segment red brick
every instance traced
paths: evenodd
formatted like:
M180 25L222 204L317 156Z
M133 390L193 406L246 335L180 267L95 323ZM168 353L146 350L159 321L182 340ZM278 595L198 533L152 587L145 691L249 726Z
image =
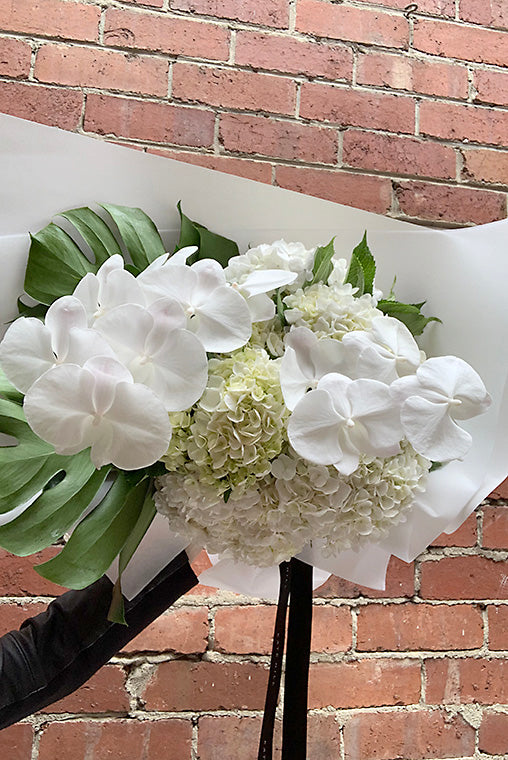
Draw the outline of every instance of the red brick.
M112 665L106 665L97 672L84 684L74 692L45 708L42 712L47 713L76 713L127 712L130 705L129 696L125 690L126 675L121 667Z
M451 534L443 533L439 535L431 545L440 547L451 546L470 547L476 545L477 535L477 527L476 514L474 513L467 518L467 519L458 529Z
M19 78L28 76L31 63L31 46L26 42L22 40L5 37L0 38L0 75Z
M169 158L194 164L218 171L270 184L272 179L272 168L271 163L231 157L154 148L149 148L147 152L165 156ZM216 589L199 584L188 593L201 595L215 593Z
M67 590L61 586L43 578L34 570L34 566L49 560L59 553L60 549L56 547L51 547L27 557L18 557L0 548L0 596L57 596Z
M468 556L466 557L445 557L437 561L427 561L422 563L421 570L421 594L422 598L439 599L508 599L508 563L501 561L497 561L479 556Z
M173 79L172 94L174 98L190 102L196 101L210 105L248 110L258 110L276 113L290 114L294 112L296 97L296 84L289 78L232 69L222 69L182 63L176 63L173 68Z
M431 14L441 16L455 16L455 0L421 0L418 3L418 13ZM395 9L404 10L408 5L407 0L376 0L376 5L383 5ZM372 5L372 0L355 0L358 2L364 2Z
M241 153L255 154L285 159L319 163L337 163L338 138L337 132L331 129L285 121L276 121L267 117L258 117L239 114L223 114L220 119L219 139L226 150Z
M343 144L343 163L353 167L384 172L390 174L414 174L432 177L449 178L454 178L456 173L456 157L453 149L443 145L411 138L384 135L376 133L349 130L344 133Z
M303 168L288 166L276 166L276 182L278 186L336 202L361 208L379 213L385 213L389 210L391 203L391 181L382 177L354 174L345 172Z
M508 507L500 506L485 507L483 521L483 546L489 548L496 548L508 550Z
M402 15L388 13L380 10L357 8L335 4L320 0L298 0L297 6L296 29L301 32L313 34L322 37L344 40L349 40L356 43L373 44L396 48L408 47L409 41L409 23Z
M486 26L494 26L504 28L508 28L508 7L505 0L459 0L459 14L461 19L474 23L482 24Z
M0 112L68 130L73 130L78 127L81 117L83 98L83 93L57 88L51 88L15 82L0 82Z
M503 147L508 144L508 120L505 112L495 110L491 108L469 106L439 102L424 101L420 106L420 133L427 134L447 139L499 145Z
M414 133L415 121L415 104L412 98L388 94L354 91L347 88L336 87L318 83L303 83L301 91L300 115L305 118L327 121L342 126L353 126L407 133Z
M71 2L64 0L12 0L12 1L0 3L0 28L4 31L88 41L96 41L98 37L98 29L101 11L98 6L85 3Z
M456 63L450 63L432 60L422 60L407 56L373 52L358 55L357 82L361 84L366 84L404 90L449 98L459 98L466 99L468 95L468 72L466 66Z
M239 31L236 38L235 53L235 60L237 64L251 66L257 68L290 73L315 77L323 77L334 81L341 80L351 81L353 68L353 54L350 48L340 45L300 40L286 36L257 32Z
M411 218L432 221L443 221L463 224L472 223L481 224L501 219L506 217L506 194L498 192L455 186L431 184L416 181L397 182L395 190L400 209L403 214Z
M8 760L29 760L32 755L33 729L31 725L27 724L16 724L2 730L0 734L0 755Z
M102 134L109 134L124 138L178 144L196 147L208 147L212 145L215 118L212 112L162 103L91 94L87 98L85 117L85 130Z
M185 710L247 709L261 709L264 703L268 671L264 666L250 663L234 663L194 662L175 660L160 665L146 687L142 696L148 710L178 711Z
M164 0L123 0L123 2L128 3L134 5L148 6L157 8L161 8L164 4Z
M483 643L483 628L482 615L479 609L463 605L448 606L442 605L413 604L371 605L359 608L357 648L362 651L446 650L479 648Z
M500 606L490 606L488 609L489 635L489 650L508 650L508 606L498 605Z
M173 651L186 654L202 652L206 651L208 640L208 609L204 607L198 608L178 609L171 609L154 621L128 644L123 651L129 652L152 651Z
M78 722L72 721L50 723L44 729L40 740L39 760L53 760L57 757L79 760L131 760L136 757L145 760L191 760L192 721L180 719L164 719L155 721L118 720L110 722Z
M426 702L430 704L448 704L471 703L488 704L505 703L508 699L508 660L494 659L490 660L482 659L463 659L456 659L430 660L426 662L427 683L426 694Z
M204 716L199 719L198 730L198 750L200 760L224 760L224 758L241 758L241 760L257 760L259 737L261 726L261 719L256 717L216 716ZM339 729L333 715L308 715L307 760L324 760L324 758L339 758ZM277 757L281 747L281 724L277 722L275 727L274 748Z
M447 757L445 758L472 756L475 750L475 730L459 715L452 717L442 711L420 712L384 712L353 715L347 722L344 729L345 760L356 760L360 758L369 758L369 760L391 760L402 757L406 760L422 760L426 758Z
M319 589L315 592L317 596L331 598L356 598L361 596L372 598L391 598L410 597L414 595L414 563L409 564L392 556L389 562L386 578L386 590L378 591L352 583L341 578L333 576Z
M167 95L169 65L167 61L149 56L135 55L94 48L74 47L59 45L45 45L39 51L36 59L34 75L40 81L73 86L93 87L163 96Z
M498 486L495 489L491 494L491 498L498 499L508 499L508 477ZM508 154L502 153L495 153L494 156L500 156L499 161L504 167L505 160L508 161ZM489 172L492 171L490 164L490 155L489 158ZM507 167L507 175L508 173L508 165ZM489 152L489 154L493 152Z
M257 0L172 0L171 7L174 9L222 18L237 20L260 25L281 28L288 28L288 5L287 0L265 0L261 3Z
M18 629L24 621L37 615L46 610L48 604L42 603L32 603L26 602L21 604L11 603L2 603L0 606L0 636L12 630Z
M420 662L406 660L369 659L354 662L320 663L311 665L309 681L309 708L321 708L329 706L346 709L375 706L414 704L419 701L420 691Z
M473 28L461 23L443 21L418 19L414 22L413 43L414 48L430 54L463 60L504 66L508 64L508 47L506 43L506 36L501 32L493 30Z
M166 53L223 61L228 60L230 33L224 26L174 16L150 14L112 8L106 10L104 40L105 44L122 48L133 48L160 51Z
M476 89L475 101L480 102L504 106L508 105L508 73L504 72L484 70L477 70L474 74L474 85Z
M489 754L500 755L508 753L508 713L495 712L485 711L479 733L479 750Z
M215 618L215 647L218 651L245 654L251 653L264 654L271 654L276 607L271 606L242 606L238 607L227 607L217 610ZM311 651L332 653L344 651L351 647L352 637L351 615L348 608L314 605Z

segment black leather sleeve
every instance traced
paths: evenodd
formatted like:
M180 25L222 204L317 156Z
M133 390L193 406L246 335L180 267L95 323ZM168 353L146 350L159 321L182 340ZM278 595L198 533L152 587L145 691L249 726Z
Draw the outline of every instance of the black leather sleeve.
M157 575L140 593L125 605L128 627L107 620L113 585L106 575L84 590L67 592L52 602L46 611L24 622L19 631L13 631L0 638L0 730L14 723L74 691L142 630L198 582L183 551Z

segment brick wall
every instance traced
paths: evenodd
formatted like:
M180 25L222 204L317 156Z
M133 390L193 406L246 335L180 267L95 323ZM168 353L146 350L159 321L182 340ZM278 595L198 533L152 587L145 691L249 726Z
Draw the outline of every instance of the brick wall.
M417 10L404 13L407 0L152 0L124 2L73 0L0 0L0 111L87 134L401 218L447 226L481 223L505 217L508 182L508 0L420 0ZM413 565L391 561L387 592L380 594L333 578L316 595L310 697L309 760L412 760L508 756L508 486L494 493L453 537L443 537ZM74 695L0 734L0 752L11 760L52 760L56 756L81 760L197 760L254 759L265 687L274 608L200 586L180 601ZM31 559L21 560L0 553L0 633L40 610L59 590L31 571Z

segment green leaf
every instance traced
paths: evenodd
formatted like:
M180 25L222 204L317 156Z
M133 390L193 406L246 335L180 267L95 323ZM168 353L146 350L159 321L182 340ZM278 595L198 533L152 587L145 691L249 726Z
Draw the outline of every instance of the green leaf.
M367 242L367 233L365 232L361 241L353 250L350 265L345 282L350 283L354 288L358 288L358 292L355 294L358 298L365 293L372 294L373 290L373 286L376 269L375 261Z
M305 283L305 287L321 282L326 284L330 275L333 270L332 259L334 255L334 237L326 246L322 246L317 248L314 259L313 272L313 276L311 280Z
M429 472L432 472L442 468L444 465L444 463L442 462L436 461L432 461L429 470Z
M117 226L122 239L134 265L142 272L153 260L165 253L165 247L154 223L141 209L109 204L101 204L114 221Z
M103 219L88 207L81 207L64 212L59 215L68 220L78 231L87 244L89 245L94 255L96 265L99 266L105 262L108 258L116 254L122 255L122 251L115 237Z
M377 307L385 314L398 319L405 324L414 336L420 335L428 323L434 321L441 323L442 321L436 317L425 317L421 312L421 308L425 302L417 304L407 304L389 299L378 301Z
M89 272L95 272L96 268L86 257L69 235L54 223L50 223L42 230L31 237L31 243L24 285L26 293L43 304L49 305L58 298L72 293L80 280Z
M121 578L120 575L113 587L111 603L108 612L107 619L112 622L127 626L127 622L125 618L125 606L121 586Z
M198 252L194 255L193 260L197 260L209 258L216 260L224 267L226 267L230 259L235 256L239 255L239 250L237 244L233 241L218 234L212 232L202 225L189 219L181 210L181 203L179 202L177 206L181 221L181 227L180 236L177 247L177 250L187 246L194 245L198 246Z
M102 501L76 528L64 548L57 556L35 568L40 575L56 583L75 589L84 588L102 576L122 549L140 517L147 493L151 487L151 480L142 476L135 486L130 483L121 471L108 493Z
M45 319L44 318L48 309L48 305L38 304L31 306L24 303L21 298L18 298L17 301L18 312L20 316L28 317L32 317L41 319Z
M282 327L284 328L286 324L285 316L285 312L286 308L287 308L283 302L280 287L276 292L276 308L278 317L280 321Z
M0 397L2 397L15 402L19 404L23 404L23 394L16 389L12 385L7 379L6 375L0 367Z

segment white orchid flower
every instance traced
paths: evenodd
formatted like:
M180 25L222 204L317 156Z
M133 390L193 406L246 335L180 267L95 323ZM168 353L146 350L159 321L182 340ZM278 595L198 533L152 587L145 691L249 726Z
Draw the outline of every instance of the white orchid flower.
M490 407L491 399L480 376L466 361L454 356L443 356L429 359L418 368L415 375L401 378L391 385L392 396L401 404L401 420L405 436L417 452L435 461L443 462L462 457L466 454L472 443L471 435L460 427L455 421L471 418L484 412Z
M143 385L134 383L131 375L123 365L109 357L93 357L81 367L75 364L66 364L49 369L31 388L25 397L24 408L29 425L39 437L53 445L58 454L73 455L91 446L91 460L97 469L110 462L125 471L146 467L157 461L167 450L172 431L168 416L163 404L152 391Z
M342 343L357 354L356 366L354 372L355 377L365 377L375 379L389 384L398 377L413 374L426 356L420 350L409 329L399 320L386 316L374 317L369 331L353 331L344 335Z
M345 351L341 342L333 339L325 339L319 340L309 328L303 327L292 328L285 340L286 348L280 365L280 382L285 404L289 410L293 411L300 400L309 390L316 389L319 381L323 376L332 372L345 373Z
M128 304L117 307L98 319L94 326L109 343L118 357L131 373L135 382L142 383L153 390L162 401L167 411L184 411L200 398L206 386L208 369L206 352L202 344L194 334L185 329L187 321L183 308L178 302L170 299L160 299L147 309L135 304Z
M245 298L250 311L252 322L268 321L275 316L275 305L273 301L267 294L279 287L292 283L297 278L297 273L277 269L261 270L256 270L248 274L246 278L238 282L228 276L228 271L226 267L225 276L231 286Z
M400 449L399 442L403 437L398 408L391 397L389 388L386 384L370 379L352 379L336 373L331 373L320 379L316 390L309 392L300 400L288 422L288 435L290 443L299 455L315 464L332 465L343 475L350 475L357 469L361 455L386 457L395 455Z
M89 325L93 325L94 321L111 309L119 305L130 303L145 305L145 298L141 287L136 278L131 273L124 269L124 258L119 254L115 254L106 260L95 275L91 273L86 274L78 284L73 293L74 297L80 300L86 310Z
M87 315L81 302L72 296L64 296L53 303L48 309L44 323L38 319L29 317L21 317L10 326L0 346L0 362L9 381L21 392L26 393L36 380L53 366L67 362L82 365L93 356L112 356L113 352L105 340L98 334L87 328Z
M249 309L244 298L227 284L223 269L219 263L211 259L202 259L191 266L175 264L170 266L166 265L148 272L144 272L137 278L149 303L165 297L173 298L182 305L187 321L187 328L197 336L207 351L222 352L234 350L244 345L250 337L252 329L252 322Z
M188 258L198 250L198 246L188 246L174 252L173 254L167 252L158 257L145 268L137 277L138 282L142 282L144 274L158 270L164 266L172 266L176 264L181 265L185 265Z

